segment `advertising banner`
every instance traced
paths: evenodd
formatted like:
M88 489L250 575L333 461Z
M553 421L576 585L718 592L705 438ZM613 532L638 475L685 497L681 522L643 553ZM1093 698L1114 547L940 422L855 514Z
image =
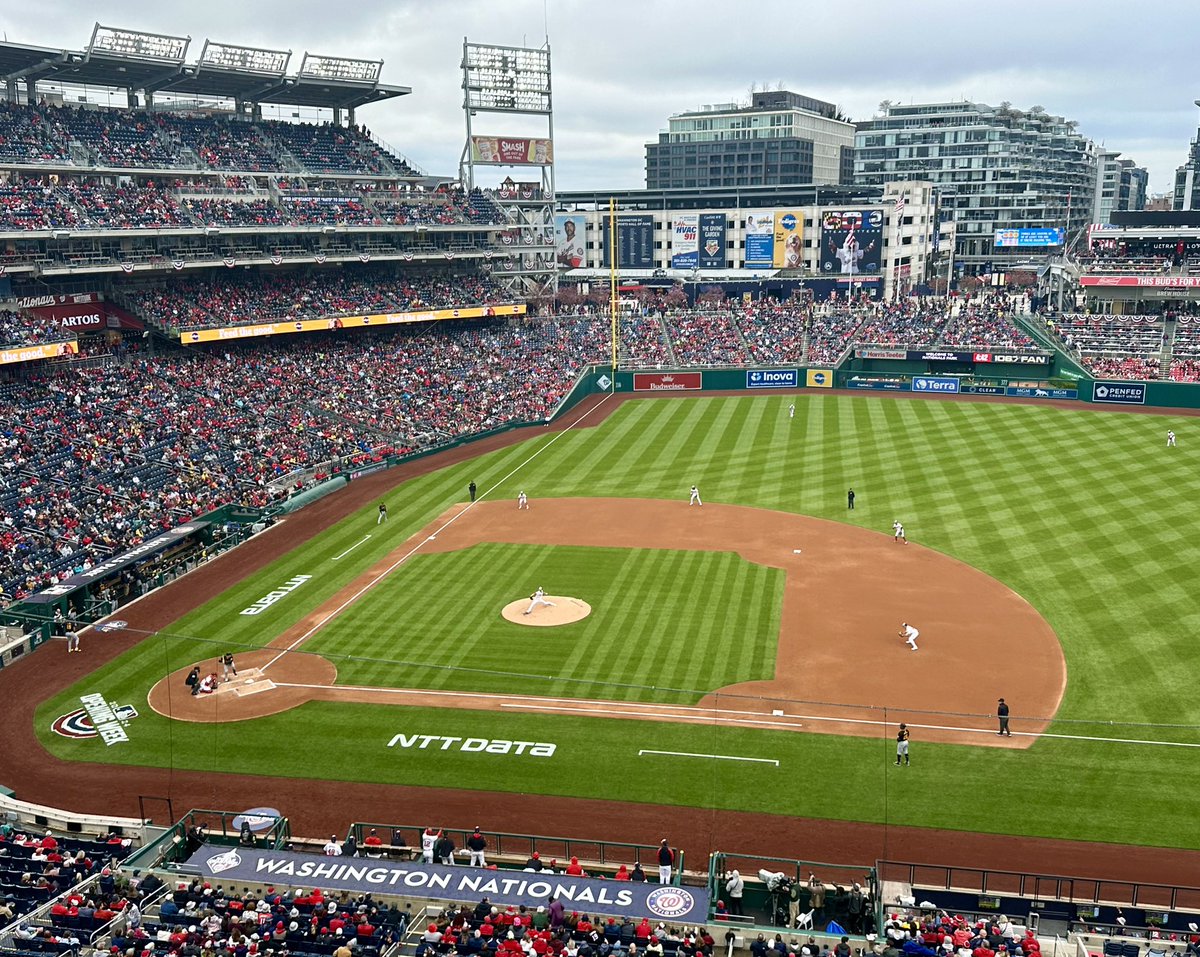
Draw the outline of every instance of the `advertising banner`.
M0 365L47 359L70 355L77 355L79 351L77 340L51 343L0 350Z
M698 924L706 921L710 897L704 888L615 881L592 878L509 871L375 859L328 857L273 850L203 845L185 863L189 871L230 883L268 883L275 886L320 887L326 891L345 891L351 894L386 893L471 903L487 897L493 905L536 908L552 898L559 898L569 910L618 916L644 915L657 919Z
M78 293L66 295L46 295L22 297L14 300L13 304L16 308L31 309L52 306L92 304L100 301L99 295L94 293Z
M407 313L380 314L291 321L188 331L179 334L181 344L187 345L203 342L218 341L286 334L312 332L447 320L525 314L526 304L520 303Z
M853 276L862 274L877 275L881 270L883 211L879 209L859 209L855 210L828 210L822 213L819 264L821 273Z
M634 373L634 391L672 391L699 390L703 388L703 374L699 372L681 372L677 373Z
M1080 284L1084 286L1156 287L1195 288L1200 287L1200 276L1084 276L1080 278Z
M917 392L958 393L960 389L960 383L957 378L949 377L913 377L910 391Z
M829 369L808 369L806 372L806 386L810 388L832 388L834 381L833 371Z
M1064 230L1060 228L1019 228L1015 229L995 229L994 243L997 248L1010 247L1045 247L1062 245L1064 238Z
M888 391L909 391L909 383L900 381L863 380L859 379L851 379L846 382L846 388L865 390Z
M587 261L585 240L586 230L586 217L582 214L560 214L555 214L555 234L556 260L559 270L569 270L586 265Z
M774 262L774 213L770 211L757 211L746 215L744 221L745 243L744 266L749 267L771 267Z
M671 269L693 269L699 267L699 214L681 214L674 219L672 229Z
M804 217L802 212L798 210L776 211L774 219L773 264L776 268L799 269L803 268L803 237Z
M984 364L1035 365L1048 365L1052 358L1049 354L1033 353L993 353L985 352L904 350L873 347L857 347L854 352L858 358L916 361L947 361Z
M1078 391L1074 389L1068 389L1044 387L1017 387L1011 386L1006 389L1005 394L1012 397L1026 397L1056 399L1069 399L1074 400L1078 398Z
M99 330L120 324L110 322L105 304L97 302L93 303L56 305L29 307L29 311L39 318L48 319L67 329L78 330Z
M1146 384L1142 382L1094 381L1092 389L1092 398L1094 402L1114 404L1144 404L1146 397Z
M993 395L1003 395L1007 392L1004 386L997 385L993 386L971 385L962 385L960 391L964 394Z
M617 220L618 268L641 269L651 269L655 267L654 246L654 216L650 214L619 215ZM604 249L603 265L609 268L611 244L609 240L610 222L606 216L603 221Z
M723 269L727 267L726 246L726 216L722 213L701 213L699 219L699 268L704 269Z
M484 136L471 136L471 154L473 163L488 165L546 165L553 163L553 145L551 140L543 138L531 138Z
M799 388L799 372L796 368L786 370L747 370L746 375L746 389Z

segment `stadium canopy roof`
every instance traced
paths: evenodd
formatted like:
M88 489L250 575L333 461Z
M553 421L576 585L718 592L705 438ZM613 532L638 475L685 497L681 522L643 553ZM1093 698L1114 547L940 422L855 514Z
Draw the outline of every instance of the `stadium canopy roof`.
M48 82L159 94L234 99L244 102L335 109L350 109L411 93L411 88L379 83L383 61L333 57L305 53L298 71L288 73L292 52L240 46L206 40L198 60L188 63L185 56L192 39L111 28L97 23L88 46L82 50L57 49L0 41L0 78L35 83Z

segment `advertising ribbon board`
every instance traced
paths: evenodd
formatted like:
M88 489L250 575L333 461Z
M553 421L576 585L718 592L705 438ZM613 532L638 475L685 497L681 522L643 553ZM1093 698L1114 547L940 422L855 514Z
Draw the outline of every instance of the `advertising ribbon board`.
M373 859L316 856L284 851L204 845L186 861L187 871L229 883L267 883L277 886L320 887L326 891L345 891L351 894L383 893L476 903L486 896L496 906L526 906L532 910L557 896L568 909L615 916L636 915L682 923L705 923L710 897L704 888L628 882L535 873Z
M682 391L699 390L703 388L703 374L699 372L679 372L675 373L634 373L634 391Z
M746 375L746 389L799 388L799 372L796 368L783 370L773 369L771 370L747 370Z

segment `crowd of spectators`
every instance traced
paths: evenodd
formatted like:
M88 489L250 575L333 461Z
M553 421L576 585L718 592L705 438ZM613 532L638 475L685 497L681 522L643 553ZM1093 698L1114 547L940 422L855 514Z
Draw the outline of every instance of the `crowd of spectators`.
M949 306L944 298L930 300L911 298L890 302L882 302L866 307L863 321L852 337L855 342L876 345L928 347L940 341L951 318Z
M79 945L79 934L86 934L110 920L129 901L119 890L112 873L112 863L129 855L130 841L116 836L98 841L56 836L51 832L24 833L11 823L0 824L0 885L7 891L0 900L0 927L17 924L16 941L64 945L53 953L61 953ZM87 894L70 894L50 910L51 927L36 927L20 922L22 917L97 873L101 877Z
M130 169L165 169L195 167L197 158L206 168L256 172L290 169L297 162L310 173L356 174L411 176L415 173L403 159L387 151L362 127L280 121L249 121L223 117L164 112L0 103L0 160L25 163L72 163L72 142L86 149L90 165Z
M722 933L719 944L705 926L679 927L662 922L652 923L648 918L612 917L565 909L560 899L535 907L496 906L485 897L475 904L448 905L426 927L417 946L416 957L453 954L464 955L510 955L514 957L656 957L709 957L725 947L728 935Z
M753 361L757 363L798 363L804 361L804 347L809 319L809 308L794 299L781 302L770 298L764 298L734 307L734 319L746 343Z
M684 365L744 365L750 362L748 347L737 328L731 312L676 312L668 315L664 320L675 360Z
M151 180L135 183L125 179L118 184L60 177L54 180L31 179L0 183L0 230L193 228L217 225L239 227L338 225L365 226L407 226L497 225L506 221L503 213L491 198L477 190L468 195L459 190L381 194L348 186L337 191L283 192L278 203L263 192L235 189L222 196L194 196L195 187Z
M511 297L486 276L442 271L417 272L372 265L271 275L253 275L224 272L181 279L162 287L123 287L116 292L117 299L153 324L171 330L226 326L283 320L315 319L352 315L463 308L511 301Z
M627 313L621 316L619 346L621 363L632 367L657 367L673 365L675 361L661 319L656 316L644 316ZM602 325L603 320L598 320L596 325Z
M120 930L111 947L116 954L140 953L153 941L153 953L192 957L214 957L218 954L263 955L274 953L317 954L353 953L357 957L373 957L398 943L410 920L410 910L375 901L371 895L325 894L320 888L279 890L269 886L258 893L196 879L164 896L156 909L147 909L136 928Z
M29 313L10 310L0 310L0 348L20 347L67 340L72 338L72 334L51 319L39 317Z
M1094 375L1107 378L1140 379L1160 379L1165 340L1162 316L1097 316L1066 314L1055 318L1048 326Z
M0 441L5 449L0 476L0 590L15 599L89 568L99 560L228 502L267 507L286 490L286 477L302 469L351 466L518 421L538 421L551 413L585 365L603 352L598 326L577 317L547 322L488 320L302 336L265 342L180 348L156 355L133 354L121 369L65 368L0 386Z

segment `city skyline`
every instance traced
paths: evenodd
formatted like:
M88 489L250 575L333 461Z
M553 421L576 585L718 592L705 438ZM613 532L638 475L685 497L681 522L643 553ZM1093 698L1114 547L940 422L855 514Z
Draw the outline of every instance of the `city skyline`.
M1035 105L1078 122L1082 134L1148 168L1151 193L1167 192L1197 130L1196 91L1179 82L1175 62L1191 62L1190 31L1169 29L1155 35L1133 29L1126 7L1066 2L1049 6L1021 0L1005 5L1002 16L941 0L922 0L898 17L881 3L862 3L850 19L840 10L764 1L750 9L698 0L688 6L615 0L599 9L580 0L463 0L437 4L423 0L366 0L349 8L308 1L261 3L250 21L228 0L214 0L198 9L119 0L99 9L75 0L49 0L37 6L0 11L0 27L8 41L71 49L85 47L96 19L107 25L193 37L188 59L194 60L204 40L293 50L292 70L305 50L328 55L384 59L382 82L412 87L412 95L361 109L358 120L430 173L455 174L464 139L459 63L464 33L472 42L540 46L549 36L553 57L557 178L560 189L632 188L645 182L645 144L654 141L670 115L709 104L748 101L751 87L788 89L835 103L854 120L870 119L882 100L917 103L962 100L1027 109ZM476 131L520 136L531 129L514 118L487 115ZM1179 16L1179 6L1152 0L1139 6L1139 22Z

